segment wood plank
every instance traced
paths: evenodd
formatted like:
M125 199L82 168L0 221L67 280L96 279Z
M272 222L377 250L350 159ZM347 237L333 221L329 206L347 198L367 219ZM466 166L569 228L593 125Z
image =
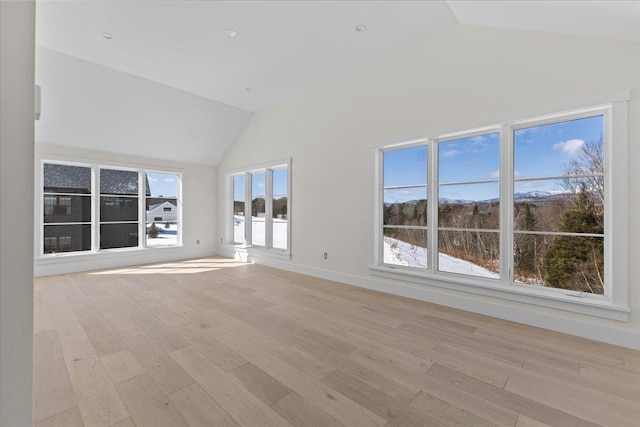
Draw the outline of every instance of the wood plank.
M116 387L137 427L170 427L187 426L157 385L148 374L143 374L118 383Z
M363 426L382 426L386 424L386 420L356 403L330 387L316 381L304 372L286 363L281 359L222 326L212 328L212 332L220 340L291 389L346 425Z
M33 362L34 366L47 362L63 359L62 350L58 340L56 330L48 330L40 332L34 334L33 345Z
M77 407L71 409L62 413L35 423L33 427L83 427L84 425L81 415Z
M294 426L317 427L344 427L344 425L337 420L304 399L294 392L293 391L272 405L272 409Z
M115 389L112 381L90 342L86 340L66 345L62 348L66 364L76 396L77 404L85 424L96 426L107 426L130 417Z
M235 419L242 425L249 426L285 426L290 425L254 395L248 391L240 381L232 375L224 371L194 347L189 347L169 354L177 362Z
M243 365L234 369L230 372L244 384L245 388L252 393L267 405L271 405L290 393L290 389L285 386L280 382L268 374L251 363L249 361Z
M217 340L207 332L207 330L193 325L181 317L177 316L169 319L165 319L165 323L180 334L187 342L194 346L225 371L230 371L246 363L248 361L239 355L222 343Z
M405 426L409 427L414 426L422 426L426 425L435 426L445 426L446 424L437 419L426 414L420 414L408 405L390 398L385 394L361 381L343 372L337 370L322 379L322 383L329 386L385 419L393 425Z
M520 414L518 417L515 427L551 427L548 425Z
M552 425L563 426L590 426L595 427L597 424L580 417L574 416L564 411L543 404L536 401L502 389L457 372L442 366L435 364L425 373L443 382L466 392L478 396L487 401L506 408L514 412L520 413L538 421Z
M130 351L126 350L121 352L102 357L102 361L113 382L116 383L133 377L145 373L145 371Z
M194 382L193 378L187 374L188 373L163 351L150 339L145 334L133 337L127 337L123 339L126 346L143 368L154 380L162 390L167 395L190 385Z
M305 372L310 378L318 380L332 372L335 368L328 365L294 347L289 347L279 352L278 355L281 360L296 368L301 371Z
M640 396L635 396L636 403L613 396L605 390L591 390L580 385L571 384L560 379L546 378L542 383L537 376L523 372L519 375L510 377L504 389L508 391L554 408L562 407L566 412L601 425L612 424L618 426L637 426L640 418ZM605 413L601 410L603 406L610 409Z
M241 425L230 415L198 384L192 384L192 385L171 394L168 397L174 407L187 423L191 427L238 427Z
M495 425L488 421L471 413L466 411L459 407L445 400L436 397L422 390L410 403L410 406L421 413L426 414L438 419L446 425L465 426L485 426L487 427Z
M112 427L136 427L136 425L133 420L132 418L126 418L128 419L118 422L118 423L113 425Z
M60 344L64 345L88 339L88 338L77 317L74 311L64 296L50 289L48 291L48 303Z
M64 359L59 359L38 364L34 368L34 420L38 422L76 407L75 397L74 392L65 363Z

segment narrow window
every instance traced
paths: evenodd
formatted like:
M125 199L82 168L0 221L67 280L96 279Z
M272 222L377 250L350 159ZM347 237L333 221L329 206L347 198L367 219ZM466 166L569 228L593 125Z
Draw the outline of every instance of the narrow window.
M427 241L428 236L427 227L427 145L413 146L415 147L388 150L383 153L383 204L382 208L383 224L383 263L388 264L422 268L427 268Z
M179 176L176 174L153 172L145 172L145 182L146 216L145 223L146 247L173 246L179 244L179 219L178 215L179 197Z
M490 133L438 142L438 271L492 278L500 278L500 216L500 133Z
M245 244L245 174L233 177L233 223L233 244Z
M251 234L252 240L252 245L261 246L266 246L266 229L265 225L266 203L265 193L266 189L265 182L265 172L251 173L251 214L252 230Z
M91 203L92 181L92 168L86 167L46 163L43 166L43 253L87 251L91 250L91 226L92 210ZM63 239L62 244L58 238Z
M109 249L131 247L137 247L139 243L138 192L138 181L139 173L134 171L111 169L100 169L100 249Z
M288 168L273 169L272 188L272 228L273 248L282 249L286 250L288 243Z

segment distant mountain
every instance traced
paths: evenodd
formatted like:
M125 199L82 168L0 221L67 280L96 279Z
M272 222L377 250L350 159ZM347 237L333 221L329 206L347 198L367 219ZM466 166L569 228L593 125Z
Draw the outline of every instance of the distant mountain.
M565 193L557 193L542 191L529 191L531 192L517 193L514 196L514 200L518 202L539 203L552 200L561 200L569 196ZM499 202L498 198L476 201L465 199L456 199L440 198L438 203L446 205L489 204ZM410 200L410 201L395 203L383 203L387 207L396 204L406 204L413 205L418 204L422 200Z
M474 202L473 200L457 199L440 198L439 201L440 204L455 205L461 205L477 203L486 203L483 201Z
M530 191L532 192L521 193L517 193L513 196L515 200L524 199L535 199L544 198L552 196L557 194L543 191Z

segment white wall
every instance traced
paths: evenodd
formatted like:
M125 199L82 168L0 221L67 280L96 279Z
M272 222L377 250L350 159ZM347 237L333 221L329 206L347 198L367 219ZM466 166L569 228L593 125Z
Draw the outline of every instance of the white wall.
M463 130L469 126L486 125L547 109L556 108L620 91L631 91L628 159L640 159L640 146L634 143L640 136L640 44L630 42L460 25L432 36L339 79L325 83L313 91L281 105L257 112L219 166L219 207L224 206L224 172L279 158L292 157L293 189L292 260L275 262L264 258L258 261L286 268L466 309L569 333L640 348L640 264L633 261L640 259L640 223L633 220L640 209L640 193L629 185L629 298L631 313L629 322L621 322L436 288L387 279L374 279L369 273L371 199L373 186L371 148L385 143L446 130ZM629 167L629 182L640 182L640 168ZM219 237L223 236L223 216L220 210ZM341 210L327 209L329 202ZM327 261L321 256L328 251Z
M33 200L30 196L33 190L34 116L34 59L35 3L31 1L10 2L2 1L0 5L0 266L0 426L24 427L32 425L32 344L33 322L33 254L32 247L33 228L31 216L23 213L33 211Z
M41 182L39 178L40 159L65 159L83 162L116 164L175 171L182 173L183 229L183 246L174 248L149 248L144 250L103 252L98 254L83 254L63 255L53 258L39 258L41 231L39 227L41 209L36 208L34 220L36 226L34 242L35 259L35 275L39 276L139 264L201 257L214 255L218 250L216 210L217 192L217 169L212 166L173 162L164 160L114 154L47 145L37 143L36 148L36 182ZM40 206L38 192L36 192L36 206Z
M199 164L216 165L222 158L225 151L248 121L252 113L113 69L44 48L38 47L36 51L36 83L42 87L42 115L36 126L36 141L39 143ZM108 41L104 40L104 49L109 49Z

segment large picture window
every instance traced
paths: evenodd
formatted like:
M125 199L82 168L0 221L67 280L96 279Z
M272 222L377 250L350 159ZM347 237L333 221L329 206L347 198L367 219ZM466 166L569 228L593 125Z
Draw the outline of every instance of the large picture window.
M43 187L42 192L42 216L41 253L45 255L67 252L96 252L104 250L166 246L176 246L180 244L180 222L181 214L180 191L181 174L85 164L72 164L44 161L42 168ZM142 217L146 208L146 218Z
M228 223L227 241L236 245L244 245L262 249L273 250L277 252L288 253L290 245L290 161L285 161L266 166L245 171L236 171L228 175L229 189L229 197L231 205L230 219Z
M625 307L624 258L613 257L612 236L624 239L619 229L626 221L625 209L615 210L613 205L626 206L624 183L619 178L615 187L611 165L616 155L619 161L626 162L621 146L615 147L617 134L620 146L626 142L626 129L615 131L614 122L624 127L627 120L613 114L614 104L512 122L377 149L376 243L372 271L416 281L423 277L443 286L450 284L494 296L496 290L512 292L515 299L522 300L522 295L543 296L548 299L529 300L542 304L552 298L597 306ZM618 111L626 112L626 103L618 103Z
M490 278L500 278L499 256L500 252L500 136L499 131L471 136L460 137L450 140L437 141L438 156L438 271Z
M515 280L522 283L599 294L604 294L604 236L605 168L604 147L605 117L602 113L591 116L538 125L531 125L513 130L514 150L514 254Z

